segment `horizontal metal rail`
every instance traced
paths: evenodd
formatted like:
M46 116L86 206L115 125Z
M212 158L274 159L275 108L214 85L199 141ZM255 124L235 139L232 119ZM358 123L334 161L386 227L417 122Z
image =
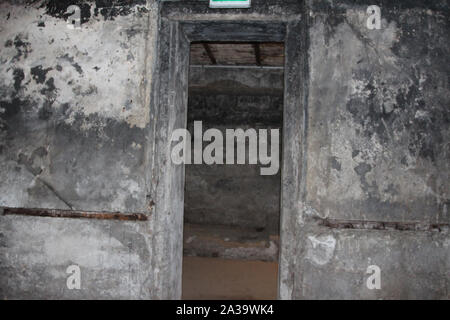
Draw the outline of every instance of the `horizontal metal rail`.
M52 209L30 208L17 208L3 207L3 215L16 215L31 216L42 217L65 218L93 219L106 220L136 221L147 221L149 217L145 214L141 213L134 213L106 212L79 211L67 210Z

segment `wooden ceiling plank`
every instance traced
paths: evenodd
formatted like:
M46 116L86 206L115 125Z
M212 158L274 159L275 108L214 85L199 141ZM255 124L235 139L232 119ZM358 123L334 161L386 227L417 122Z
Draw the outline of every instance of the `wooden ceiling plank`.
M257 66L261 66L261 55L259 43L254 43L253 45L255 56L256 64Z
M210 59L212 64L215 65L217 64L217 62L212 51L211 50L211 49L207 43L203 43L203 46L206 52Z

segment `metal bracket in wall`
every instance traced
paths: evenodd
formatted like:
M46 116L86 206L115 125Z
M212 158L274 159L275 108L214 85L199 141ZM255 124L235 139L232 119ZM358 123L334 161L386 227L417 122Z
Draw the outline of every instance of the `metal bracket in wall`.
M148 221L148 216L142 213L130 213L130 214L115 212L98 212L84 211L62 210L56 209L14 208L5 207L3 210L3 215L14 215L33 216L42 217L65 218L76 218L89 219L110 220L133 221Z
M449 224L443 223L426 224L417 222L402 222L374 221L352 220L348 220L328 219L316 218L319 226L327 227L333 229L355 229L378 230L384 230L407 231L438 231L438 232L449 229Z

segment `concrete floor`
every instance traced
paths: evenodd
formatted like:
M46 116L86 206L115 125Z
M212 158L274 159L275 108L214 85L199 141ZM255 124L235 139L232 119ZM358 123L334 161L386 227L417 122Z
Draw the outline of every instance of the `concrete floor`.
M233 300L237 299L248 300L265 300L277 298L277 289L278 263L274 262L252 261L213 258L193 257L185 256L183 259L183 289L182 298L196 300L228 299Z

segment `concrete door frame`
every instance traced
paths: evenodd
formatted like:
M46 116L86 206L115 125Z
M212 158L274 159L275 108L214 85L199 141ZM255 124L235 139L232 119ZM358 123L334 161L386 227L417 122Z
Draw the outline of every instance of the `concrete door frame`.
M158 56L150 115L152 129L149 133L149 140L154 144L149 153L151 193L155 206L151 217L152 227L152 297L162 299L181 299L183 232L184 189L184 165L173 165L170 159L171 146L170 139L173 130L186 127L187 116L188 76L190 43L196 41L272 41L285 43L285 78L283 120L283 144L281 169L280 242L278 293L279 299L291 299L297 289L295 284L300 282L294 278L300 248L299 233L302 223L301 207L304 202L306 161L305 152L306 142L307 90L308 68L307 54L308 42L306 22L302 13L304 9L301 1L274 1L283 11L283 15L278 14L268 7L263 5L263 1L251 1L255 7L249 10L221 10L208 9L206 3L197 1L163 2L160 9L160 27L158 49Z

